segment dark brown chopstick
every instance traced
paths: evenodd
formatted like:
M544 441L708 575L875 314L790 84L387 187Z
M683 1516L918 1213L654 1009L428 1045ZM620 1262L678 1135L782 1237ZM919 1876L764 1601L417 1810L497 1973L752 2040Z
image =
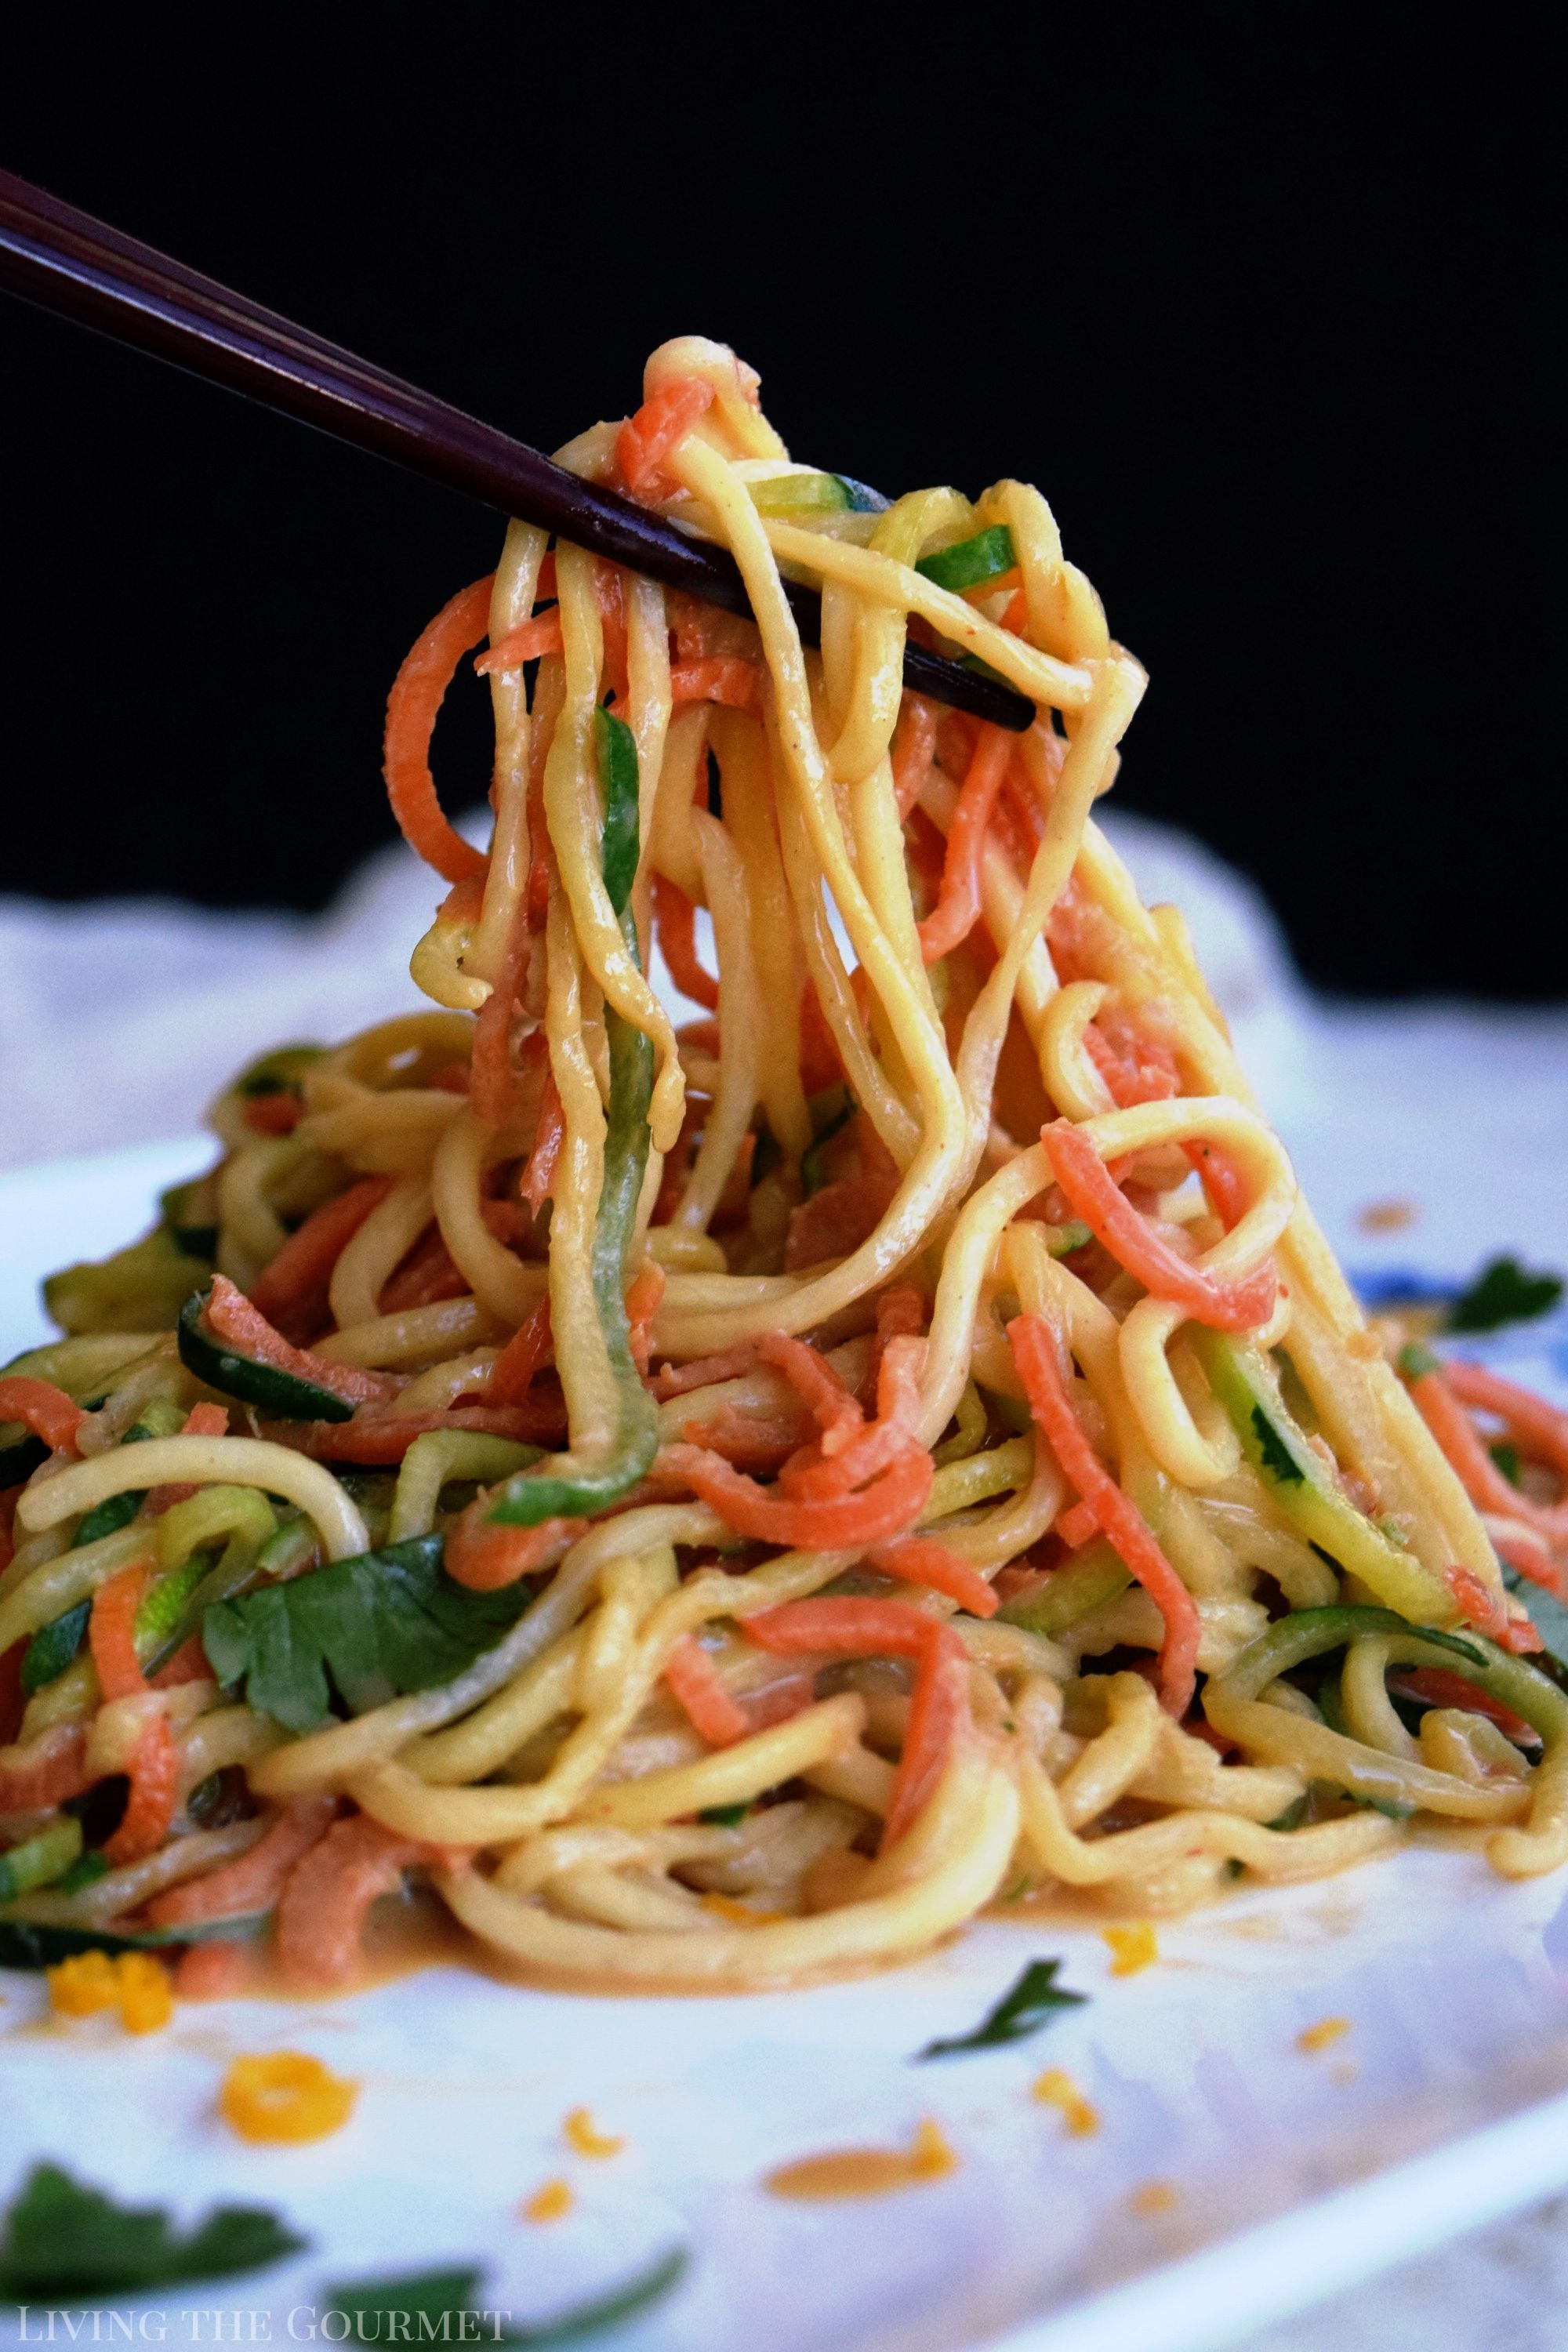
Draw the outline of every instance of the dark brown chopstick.
M583 481L543 455L8 173L0 171L0 287L468 495L724 609L747 616L751 610L740 572L726 551L698 542L616 492ZM905 652L904 680L914 690L1018 732L1032 723L1034 705L1001 682L910 643ZM805 643L818 643L821 603L816 592L786 581L785 591Z

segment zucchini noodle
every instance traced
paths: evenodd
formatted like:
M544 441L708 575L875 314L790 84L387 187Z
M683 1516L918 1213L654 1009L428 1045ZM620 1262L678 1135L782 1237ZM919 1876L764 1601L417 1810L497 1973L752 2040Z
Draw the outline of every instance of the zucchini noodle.
M761 412L756 377L722 345L682 337L650 359L637 412L562 453L734 557L753 617L737 620L512 523L492 579L464 589L423 638L393 688L386 769L408 838L448 875L414 977L436 1007L328 1049L280 1048L214 1108L222 1157L170 1198L156 1234L48 1290L67 1336L0 1373L0 1453L16 1488L12 1550L0 1561L0 1654L22 1644L25 1712L0 1751L0 1819L22 1823L65 1885L31 1885L7 1907L79 1929L223 1917L239 1873L301 1984L340 1980L364 1887L422 1872L463 1927L540 1980L584 1989L787 1987L893 1963L952 1932L1019 1879L1153 1910L1372 1861L1425 1817L1472 1824L1506 1876L1568 1862L1568 1706L1492 1538L1544 1580L1568 1577L1567 1428L1504 1384L1386 1354L1367 1327L1260 1115L1175 911L1142 903L1092 817L1145 688L1037 489L940 488L887 504L795 461ZM495 731L489 855L476 867L434 798L426 755L433 663L487 613ZM1015 735L907 695L910 636L987 664L1036 706ZM96 1879L77 1885L37 1827L112 1767L130 1789ZM1501 1494L1484 1454L1500 1423L1529 1479ZM786 581L822 594L819 650L802 645ZM678 1024L649 978L656 950L700 1018Z

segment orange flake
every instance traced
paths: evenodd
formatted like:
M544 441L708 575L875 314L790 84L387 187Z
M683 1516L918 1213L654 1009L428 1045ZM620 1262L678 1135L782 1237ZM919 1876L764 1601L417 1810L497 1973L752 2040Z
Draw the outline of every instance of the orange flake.
M1407 1229L1416 1222L1419 1213L1417 1203L1410 1198L1398 1197L1374 1201L1364 1205L1357 1213L1356 1222L1362 1231L1372 1234L1397 1232Z
M957 2169L959 2158L936 2120L924 2117L918 2126L910 2151L910 2160L912 2172L919 2178L938 2178Z
M1129 2209L1138 2216L1152 2217L1172 2210L1179 2200L1179 2192L1174 2184L1164 2179L1152 2179L1135 2188L1128 2199Z
M876 2197L900 2191L952 2173L961 2161L937 2122L928 2117L919 2124L909 2149L852 2147L828 2151L781 2166L766 2176L763 2185L772 2194L793 2200L832 2201Z
M1297 2047L1305 2053L1311 2054L1329 2047L1351 2030L1351 2020L1342 2016L1330 2016L1302 2031L1297 2037Z
M1133 1976L1154 1963L1160 1958L1156 1934L1152 1923L1145 1921L1126 1927L1112 1927L1102 1930L1102 1938L1110 1949L1112 1956L1109 1974L1119 1978Z
M325 2137L345 2125L358 2097L358 2084L332 2074L320 2060L300 2052L279 2051L234 2059L224 2080L219 2099L220 2113L240 2137L256 2144L304 2143Z
M108 1952L95 1948L71 1956L46 1970L50 2006L58 2014L81 2018L119 2006L119 1981L112 1957Z
M1032 2095L1038 2102L1055 2106L1061 2113L1068 2135L1076 2137L1090 2136L1099 2130L1100 2120L1097 2110L1081 2094L1063 2069L1050 2068L1041 2074L1033 2085Z
M120 1955L116 1964L119 2008L125 2031L139 2035L161 2030L170 2022L174 2011L172 1982L168 1968L151 1953L133 1951Z
M621 2152L626 2144L623 2137L600 2132L595 2126L590 2112L584 2105L570 2111L562 2126L565 2139L576 2153L586 2158L609 2159Z
M574 2202L574 2191L564 2179L555 2178L544 2182L522 2206L523 2217L531 2222L547 2223L562 2219L572 2210Z
M81 2018L116 2008L126 2031L138 2035L156 2031L169 2023L174 2009L170 1974L163 1963L152 1954L133 1950L114 1957L96 1948L67 1958L47 1971L50 2005L58 2015Z
M700 1898L703 1908L731 1924L750 1927L780 1921L792 1915L775 1910L758 1908L715 1892L710 1892Z

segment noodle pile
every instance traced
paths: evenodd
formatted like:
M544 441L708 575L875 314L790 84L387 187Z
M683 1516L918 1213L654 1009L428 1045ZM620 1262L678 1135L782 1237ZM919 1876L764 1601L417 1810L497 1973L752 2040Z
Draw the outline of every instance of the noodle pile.
M344 1981L369 1905L415 1873L470 1930L539 1978L586 1986L738 1989L795 1983L917 1953L999 1897L1065 1884L1152 1914L1212 1898L1235 1876L1294 1882L1389 1851L1418 1816L1478 1824L1497 1870L1523 1876L1568 1860L1568 1703L1499 1563L1556 1590L1568 1531L1563 1417L1473 1368L1388 1354L1358 1309L1244 1083L1174 908L1145 909L1092 816L1145 685L1031 487L875 496L788 458L745 368L722 346L684 338L653 354L640 409L562 454L735 555L756 619L739 622L512 523L496 572L448 603L404 664L389 705L386 775L399 823L450 887L412 966L434 1010L256 1065L216 1106L223 1157L133 1249L47 1286L67 1336L0 1376L16 1549L0 1580L0 1643L17 1716L0 1758L0 1919L218 1942L263 1923L293 1981ZM475 853L441 815L427 752L445 686L477 645L496 718L492 846ZM985 664L1037 707L1022 735L925 703L901 685L910 634ZM655 943L703 1017L677 1029L647 975ZM821 588L821 652L802 650L784 580ZM1500 1423L1526 1463L1516 1486L1487 1451Z

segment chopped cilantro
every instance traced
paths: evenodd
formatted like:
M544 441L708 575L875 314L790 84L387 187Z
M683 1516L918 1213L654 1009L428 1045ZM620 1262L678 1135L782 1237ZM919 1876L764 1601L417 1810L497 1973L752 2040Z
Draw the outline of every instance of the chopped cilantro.
M1294 1831L1305 1823L1310 1807L1310 1794L1304 1791L1279 1815L1266 1824L1269 1830L1281 1832Z
M1521 1457L1517 1446L1508 1441L1500 1441L1491 1444L1489 1449L1491 1458L1504 1477L1516 1488L1521 1486Z
M707 1825L730 1827L737 1825L744 1820L751 1809L749 1801L742 1801L734 1803L716 1805L703 1809L697 1814L699 1822Z
M1250 1416L1263 1467L1278 1484L1304 1484L1304 1471L1262 1405L1255 1402Z
M1551 1310L1563 1297L1563 1278L1552 1274L1530 1272L1510 1255L1503 1255L1489 1261L1471 1285L1455 1301L1448 1315L1448 1328L1456 1331L1488 1332L1511 1322L1532 1319Z
M82 2186L57 2165L36 2164L6 2214L0 2242L0 2294L16 2302L46 2302L132 2292L165 2284L230 2275L268 2265L306 2245L265 2208L217 2207L188 2233L178 2232L162 2208L121 2205L98 2189Z
M1400 1349L1396 1361L1399 1372L1406 1380L1412 1381L1439 1369L1439 1360L1432 1351L1418 1343L1408 1343Z
M298 1734L311 1732L328 1718L333 1687L353 1714L361 1714L399 1695L449 1682L508 1632L531 1598L525 1583L489 1592L471 1591L451 1580L442 1567L444 1538L437 1532L341 1561L283 1583L209 1607L204 1618L203 1642L216 1675L226 1685L245 1685L248 1704Z
M1008 2043L1039 2031L1059 2010L1083 2003L1089 1997L1057 1986L1054 1980L1062 1962L1055 1959L1029 1962L1008 1992L991 2010L977 2027L965 2035L931 2041L916 2056L922 2061Z

